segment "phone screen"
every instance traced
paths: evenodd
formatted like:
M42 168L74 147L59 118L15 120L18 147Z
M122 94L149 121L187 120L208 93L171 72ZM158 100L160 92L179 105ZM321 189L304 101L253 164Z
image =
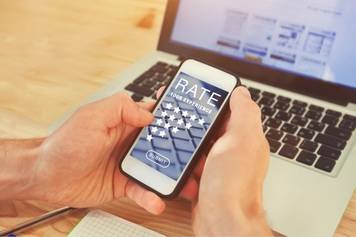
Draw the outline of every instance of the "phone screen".
M131 156L137 159L161 173L176 181L180 177L186 166L191 160L196 150L200 145L209 128L216 118L221 107L228 94L228 92L208 83L193 77L181 71L171 84L160 103L155 110L154 114L155 118L151 124L143 129L131 152Z

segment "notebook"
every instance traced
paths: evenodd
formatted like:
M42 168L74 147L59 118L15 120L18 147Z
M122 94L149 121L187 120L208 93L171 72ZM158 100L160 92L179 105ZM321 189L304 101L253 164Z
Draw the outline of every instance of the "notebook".
M166 237L161 234L121 218L100 210L93 210L88 213L75 227L72 231L67 237Z

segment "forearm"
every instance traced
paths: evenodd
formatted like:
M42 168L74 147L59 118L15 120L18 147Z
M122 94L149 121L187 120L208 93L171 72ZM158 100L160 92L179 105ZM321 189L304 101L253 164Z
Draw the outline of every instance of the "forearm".
M31 177L33 165L35 163L39 149L40 144L42 143L43 139L27 139L25 140L0 140L0 200L14 199L18 199L31 198L30 194L31 186Z

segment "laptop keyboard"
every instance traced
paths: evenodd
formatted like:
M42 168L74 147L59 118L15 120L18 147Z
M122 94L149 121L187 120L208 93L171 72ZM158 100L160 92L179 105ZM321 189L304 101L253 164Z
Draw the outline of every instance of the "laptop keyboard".
M178 69L178 67L162 62L158 62L137 78L131 83L125 89L130 91L134 93L132 96L133 100L137 101L141 101L145 97L151 97L155 98L155 94L160 87L167 85L170 80L174 77Z
M278 95L250 87L249 90L253 99L261 108L262 114L263 128L270 145L270 151L282 157L314 168L324 172L331 173L336 165L347 143L356 127L356 117L351 115L341 113L341 112L328 109L301 101Z
M262 113L263 128L270 146L270 151L280 157L329 174L332 173L338 162L343 151L356 128L356 117L351 115L328 109L301 101L293 99L255 88L249 87L252 99L260 106ZM137 78L124 89L133 92L132 98L136 101L140 101L145 97L150 97L154 98L156 92L161 86L165 86L175 75L178 67L162 62L158 62Z

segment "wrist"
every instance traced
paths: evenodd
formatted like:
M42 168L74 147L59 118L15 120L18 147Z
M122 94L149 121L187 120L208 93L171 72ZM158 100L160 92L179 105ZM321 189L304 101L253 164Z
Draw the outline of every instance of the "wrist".
M264 210L262 206L262 202L258 200L252 200L248 203L239 201L234 198L234 199L225 200L218 205L213 200L211 201L212 205L208 209L206 205L204 208L198 207L198 210L196 214L196 224L195 229L197 236L269 236L273 236L268 225Z
M4 152L0 155L0 159L3 164L4 169L0 169L0 190L1 192L0 199L15 199L19 200L24 199L34 199L34 185L33 181L34 169L37 158L38 157L40 144L42 143L43 139L33 139L31 140L17 140L1 142L0 150Z

